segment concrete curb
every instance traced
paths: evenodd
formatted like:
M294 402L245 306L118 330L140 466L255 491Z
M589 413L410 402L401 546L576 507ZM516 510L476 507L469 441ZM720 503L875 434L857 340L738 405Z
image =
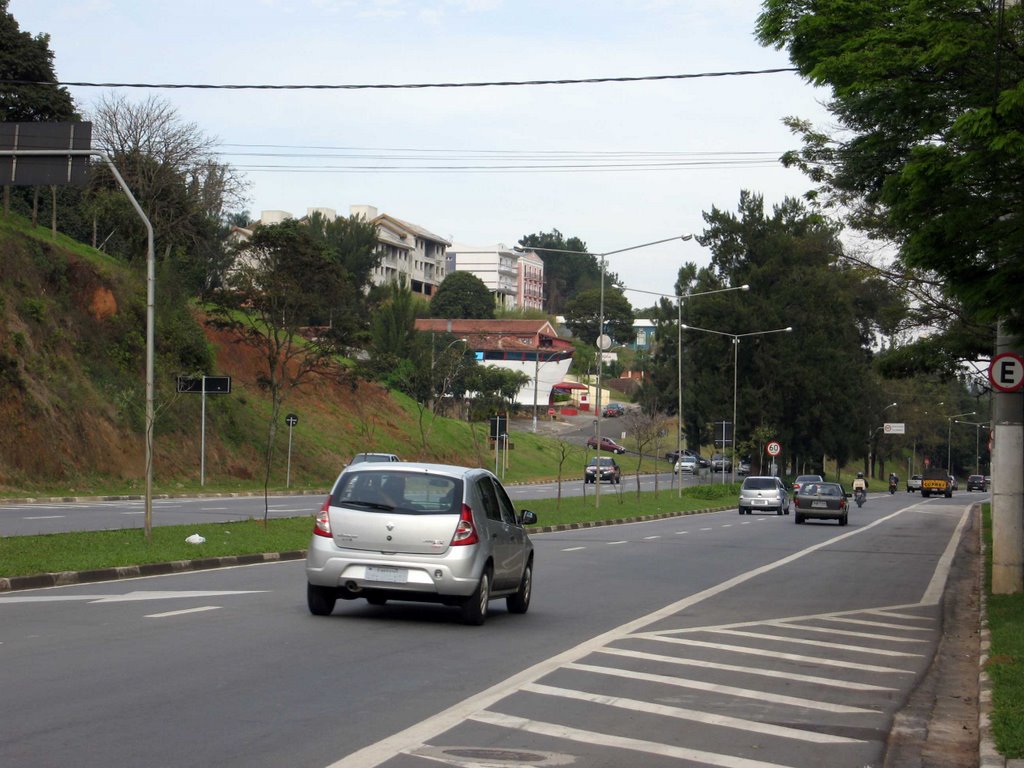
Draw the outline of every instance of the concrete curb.
M0 593L12 591L53 587L179 573L269 562L304 559L306 555L306 550L206 558L78 571L57 572L23 576L0 578Z
M0 577L0 593L31 589L36 589L179 573L269 562L304 559L307 553L305 549L295 551L206 558L78 571L55 572L13 577ZM534 533L546 533L663 519L687 515L708 513L733 509L733 505L704 509L601 521L593 521L531 528Z
M992 698L992 684L985 668L990 657L991 639L987 618L987 592L985 586L985 570L983 566L980 570L979 595L980 599L979 612L980 637L979 658L979 713L978 717L979 749L979 768L1024 768L1024 760L1007 760L996 748L991 728ZM984 537L984 527L981 523L981 506L977 505L979 524L980 555L984 564L986 553L986 547Z

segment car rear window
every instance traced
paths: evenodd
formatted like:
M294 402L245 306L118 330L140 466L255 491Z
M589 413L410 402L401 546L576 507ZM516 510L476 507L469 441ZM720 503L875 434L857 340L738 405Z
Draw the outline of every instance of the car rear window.
M413 514L450 514L459 512L463 496L461 479L428 474L393 471L395 472L349 472L343 473L331 495L331 506L349 507L374 511Z
M743 483L742 488L749 490L766 490L775 489L777 486L777 481L773 478L747 478Z

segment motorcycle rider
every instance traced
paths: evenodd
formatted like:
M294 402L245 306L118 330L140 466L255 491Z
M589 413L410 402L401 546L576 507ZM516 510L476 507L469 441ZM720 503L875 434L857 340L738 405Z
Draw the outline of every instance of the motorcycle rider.
M855 480L854 480L852 485L854 492L861 491L866 492L868 485L863 472L858 472Z
M890 492L894 492L898 487L899 481L899 477L895 472L891 472L889 476L889 486Z

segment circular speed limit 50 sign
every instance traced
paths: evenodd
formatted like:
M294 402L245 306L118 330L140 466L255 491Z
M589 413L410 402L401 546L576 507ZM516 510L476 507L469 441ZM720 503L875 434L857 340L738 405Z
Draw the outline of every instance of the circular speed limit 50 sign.
M778 456L781 451L781 445L776 441L772 441L767 444L766 450L769 456Z

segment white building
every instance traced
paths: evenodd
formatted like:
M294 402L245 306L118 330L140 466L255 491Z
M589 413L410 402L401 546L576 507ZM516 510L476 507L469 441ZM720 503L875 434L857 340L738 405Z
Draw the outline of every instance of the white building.
M484 283L494 298L496 306L503 309L511 309L518 306L518 254L503 244L488 246L473 246L461 244L453 244L447 249L447 274L457 271L471 273Z
M376 207L367 205L351 205L350 213L378 226L378 252L382 258L371 274L371 279L375 285L385 285L403 278L414 293L429 297L433 296L446 275L446 250L451 245L448 241L419 226L385 214L380 214Z

